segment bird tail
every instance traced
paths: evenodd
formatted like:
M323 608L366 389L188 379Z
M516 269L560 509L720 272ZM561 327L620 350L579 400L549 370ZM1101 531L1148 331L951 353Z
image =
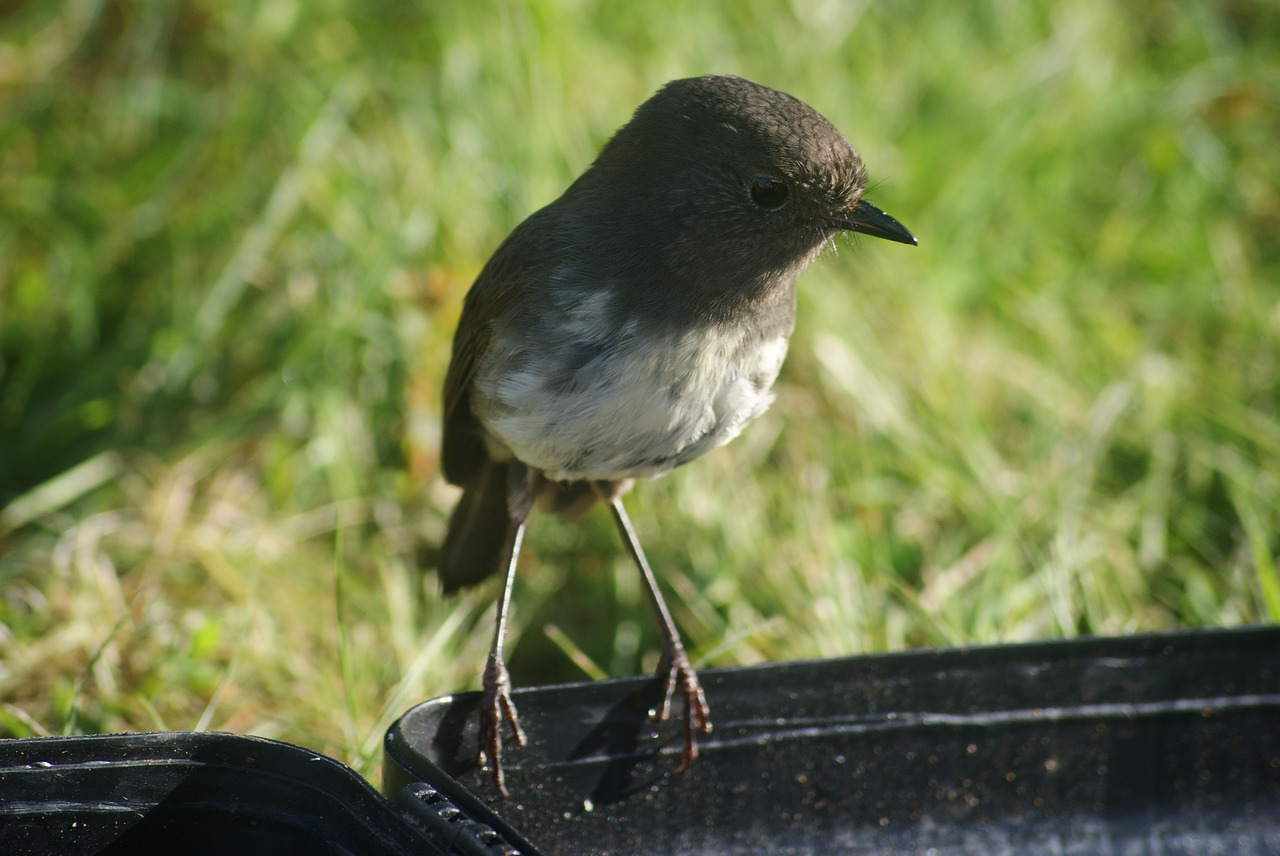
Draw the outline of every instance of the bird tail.
M608 500L626 491L632 484L631 480L551 482L515 461L496 462L486 456L479 471L464 488L462 495L450 518L445 538L436 561L436 568L445 594L477 584L501 570L502 553L512 520L511 501L519 507L513 512L523 521L533 500L540 497L545 507L561 518L577 519L602 498ZM517 485L524 481L524 488L514 488L511 480L514 475ZM521 468L515 474L511 470L512 466Z
M507 505L509 463L486 459L478 475L467 485L450 519L446 535L437 562L437 572L446 594L478 583L497 572L510 520Z

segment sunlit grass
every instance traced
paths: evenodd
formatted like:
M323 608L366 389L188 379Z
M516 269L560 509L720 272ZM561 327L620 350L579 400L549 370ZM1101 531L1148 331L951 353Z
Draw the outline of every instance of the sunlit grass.
M0 733L19 735L173 728L235 730L299 742L373 772L388 722L418 700L478 685L496 585L444 600L427 568L455 494L438 477L438 394L462 297L485 258L518 220L557 195L636 105L667 79L712 71L738 73L802 96L846 131L870 164L873 200L913 228L919 249L842 238L802 280L797 332L773 410L728 447L632 494L628 505L695 659L719 665L912 647L1280 620L1280 26L1268 4L956 4L750 3L651 5L322 3L110 4L66 0L0 12ZM656 639L639 586L603 513L573 524L534 519L516 594L510 662L517 685L635 673L654 667Z

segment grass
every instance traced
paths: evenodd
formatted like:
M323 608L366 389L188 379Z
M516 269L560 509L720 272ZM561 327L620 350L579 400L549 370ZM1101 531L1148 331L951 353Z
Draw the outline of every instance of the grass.
M483 261L512 226L563 189L632 109L667 79L714 71L738 73L799 95L831 118L861 149L876 183L871 197L920 236L920 248L843 240L802 279L798 330L773 410L730 446L634 493L628 504L695 658L714 666L902 648L1280 620L1280 17L1269 3L722 3L653 5L298 2L164 4L70 0L20 4L0 14L0 730L10 736L172 728L233 730L293 740L374 773L383 729L413 702L478 685L496 586L444 599L426 568L454 496L438 475L439 391L461 299ZM515 598L509 662L518 685L652 669L655 639L637 582L602 513L575 525L535 518Z

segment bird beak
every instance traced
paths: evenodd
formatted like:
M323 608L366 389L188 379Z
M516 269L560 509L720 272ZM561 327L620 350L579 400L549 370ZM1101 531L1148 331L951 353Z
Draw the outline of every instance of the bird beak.
M917 240L900 222L885 212L861 199L844 217L834 220L834 224L844 229L892 241L913 245L917 245Z

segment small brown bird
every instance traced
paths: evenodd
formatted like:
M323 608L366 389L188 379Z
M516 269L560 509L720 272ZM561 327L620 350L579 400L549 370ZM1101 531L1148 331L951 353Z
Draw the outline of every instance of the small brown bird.
M852 231L909 244L917 241L900 223L862 199L867 177L859 155L832 124L797 98L742 79L711 76L670 82L648 100L605 146L592 166L557 199L522 222L493 254L466 297L444 389L443 470L448 481L463 488L442 548L437 570L447 593L505 571L493 643L483 677L480 764L489 763L496 788L506 794L501 758L503 719L520 745L526 741L513 704L502 650L512 586L526 520L536 498L560 515L577 516L599 500L608 506L624 544L640 572L661 636L662 720L678 690L686 708L682 772L697 755L697 734L711 731L709 706L620 499L636 478L659 476L727 442L768 408L794 323L796 277L838 232Z

